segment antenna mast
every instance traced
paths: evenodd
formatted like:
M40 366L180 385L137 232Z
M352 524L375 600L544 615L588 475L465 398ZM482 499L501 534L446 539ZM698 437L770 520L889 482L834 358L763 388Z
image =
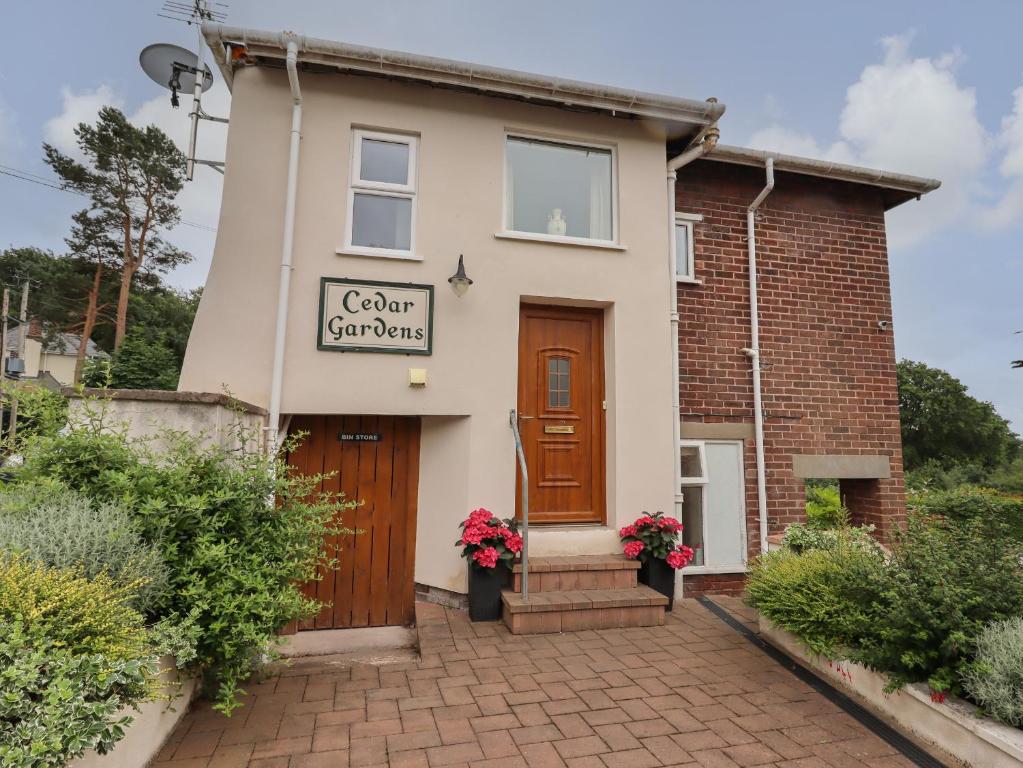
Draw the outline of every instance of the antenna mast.
M188 152L186 159L186 177L190 182L193 178L195 164L208 165L223 174L224 162L201 160L196 159L197 131L200 118L218 122L227 123L228 119L210 116L202 110L201 99L206 69L204 59L205 42L203 38L201 27L202 23L209 21L223 22L226 18L227 3L221 2L210 3L206 0L194 0L188 3L181 0L166 0L157 16L177 21L182 21L189 25L195 25L197 34L197 47L192 109L189 116L191 121ZM172 102L176 107L176 93L172 92Z

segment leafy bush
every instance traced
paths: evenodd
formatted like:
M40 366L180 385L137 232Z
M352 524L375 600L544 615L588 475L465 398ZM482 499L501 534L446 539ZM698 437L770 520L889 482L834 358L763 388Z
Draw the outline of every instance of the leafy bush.
M1023 614L1023 548L993 519L974 519L961 522L927 519L915 514L909 518L908 529L897 537L892 557L885 570L881 592L877 598L880 620L863 636L850 658L887 674L893 689L910 682L927 681L935 693L960 692L959 680L974 651L974 642L988 623Z
M916 493L908 499L909 507L926 515L943 517L953 521L986 520L995 521L1006 526L1008 531L1019 540L1023 541L1023 497L1012 496L990 489L971 486L965 486L950 490L933 490Z
M807 522L811 525L821 528L837 528L847 525L849 517L847 509L842 504L838 485L807 482L805 493Z
M79 653L50 639L38 626L29 628L21 621L11 621L0 618L0 765L12 768L34 768L63 766L89 749L106 754L123 736L125 727L133 718L117 714L124 707L137 704L150 696L152 680L156 670L150 658L132 655L114 658L94 653Z
M796 523L788 526L782 540L782 546L797 554L810 550L833 550L843 545L847 545L869 549L877 549L878 545L872 536L874 526L834 528L823 528L808 524Z
M134 585L116 585L103 573L90 581L77 570L52 568L17 556L8 556L0 560L0 620L9 624L20 623L32 636L47 637L55 648L63 648L74 654L87 655L99 654L114 659L138 658L149 654L149 640L141 616L127 604L133 596Z
M59 481L97 501L116 501L131 511L145 541L157 543L170 570L170 593L164 611L191 617L200 628L196 659L203 669L208 690L216 699L216 706L227 713L238 704L238 683L249 675L278 641L277 631L291 621L315 614L320 605L302 594L298 585L315 577L318 566L326 563L322 545L327 534L346 533L334 523L338 510L355 505L316 493L323 478L299 476L280 459L259 449L254 433L238 433L232 440L212 441L203 436L168 432L158 436L161 452L105 430L100 417L93 417L60 436L40 438L26 447L24 468L18 473L20 482Z
M9 409L12 400L16 398L18 403L17 446L10 446L14 451L25 441L36 435L54 435L62 428L66 421L67 411L67 399L60 394L35 384L0 380L0 402L3 411Z
M801 638L813 652L832 657L842 654L843 650L855 646L859 638L876 619L875 605L881 589L884 562L878 549L843 544L827 550L813 549L800 554L785 550L770 553L759 558L750 573L747 583L747 601L779 626Z
M153 696L156 674L154 651L140 615L126 604L132 596L133 585L116 585L104 574L89 580L76 570L51 568L15 555L0 559L0 765L33 768L40 766L62 766L91 747L103 753L123 736L123 728L132 718L117 715L122 707L137 704Z
M969 696L994 717L1009 725L1023 728L1023 618L1018 617L988 625L976 640L976 659L964 675L964 686Z
M143 542L137 526L126 509L116 504L93 502L85 496L74 492L29 486L0 493L0 551L14 552L53 567L77 567L88 579L105 572L115 584L133 589L131 605L142 614L153 613L166 595L169 575L158 545Z

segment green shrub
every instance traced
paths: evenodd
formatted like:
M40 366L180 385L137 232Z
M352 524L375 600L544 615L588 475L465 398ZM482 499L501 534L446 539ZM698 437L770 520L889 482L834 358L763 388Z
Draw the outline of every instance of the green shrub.
M216 706L227 713L238 704L238 683L249 675L278 642L277 631L291 621L313 615L321 606L301 593L299 585L315 577L317 566L325 563L323 548L325 535L345 532L335 524L339 509L355 506L314 492L323 478L298 476L278 457L270 457L258 447L255 434L241 432L222 443L196 435L165 433L156 439L161 451L102 430L102 419L94 418L60 436L38 439L27 446L20 481L57 480L97 501L115 501L130 510L145 540L159 544L170 571L170 592L164 611L193 618L199 629L196 659L204 671L208 692L216 697Z
M893 689L910 682L926 681L935 692L959 693L961 674L972 657L975 641L987 624L1023 613L1023 549L995 519L981 518L958 522L911 515L907 530L898 535L877 601L880 618L862 638L850 658L886 674Z
M118 714L122 707L135 705L149 698L156 669L149 657L130 656L115 658L93 653L78 653L53 641L37 626L31 630L23 622L0 619L0 764L6 768L35 768L64 766L91 748L104 755L123 737L125 726L131 722L131 717Z
M1023 542L1023 497L1009 495L995 490L973 486L964 486L950 490L932 490L919 492L910 496L908 503L910 508L926 515L943 517L953 521L986 520L990 519L1004 525L1010 534Z
M808 483L805 489L807 522L811 525L821 528L838 528L848 525L848 512L841 501L839 488L835 485Z
M95 503L82 494L47 487L24 486L0 491L0 550L20 554L48 565L61 568L77 566L88 579L105 572L115 584L131 587L135 592L130 604L142 614L153 613L167 594L168 572L158 545L143 542L137 525L124 507L109 503Z
M78 570L53 568L16 556L0 558L0 620L10 624L19 623L34 636L47 637L55 648L63 648L74 654L87 655L99 654L114 659L140 658L150 653L149 640L141 616L128 605L134 593L134 585L116 585L104 574L88 580Z
M18 412L16 444L8 447L16 452L26 440L38 435L55 435L65 425L68 411L67 400L63 395L33 383L11 382L0 379L0 410L8 410L13 399L17 398Z
M882 581L883 559L877 549L850 545L846 543L827 550L815 549L799 554L786 550L770 553L758 559L748 576L746 596L750 604L780 627L797 635L813 652L832 657L841 655L845 649L855 646L863 632L876 620L875 605Z
M788 526L782 540L782 546L797 554L810 550L834 550L843 545L847 545L869 549L877 549L878 545L872 536L874 526L835 528L823 528L808 524L795 523Z
M976 640L977 653L975 661L964 674L964 687L969 696L995 718L1009 725L1023 728L1023 618L1018 617L988 625Z

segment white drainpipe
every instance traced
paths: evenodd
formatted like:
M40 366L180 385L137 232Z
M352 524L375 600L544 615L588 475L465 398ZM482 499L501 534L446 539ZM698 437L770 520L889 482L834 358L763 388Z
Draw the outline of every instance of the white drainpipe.
M667 165L667 176L669 255L668 264L669 314L671 327L670 340L671 345L673 408L672 414L674 469L675 484L673 493L676 499L681 492L681 415L679 344L679 323L677 281L677 246L675 232L677 170L712 151L718 142L720 134L716 124L705 130L702 141L669 161Z
M268 429L270 438L269 447L275 452L280 444L279 428L283 378L283 372L293 257L294 227L302 116L302 100L297 71L298 45L293 36L287 35L286 65L293 102L286 193L285 211L273 359Z
M761 380L761 362L760 357L755 226L756 211L774 188L774 160L769 156L766 160L766 185L749 206L747 213L749 276L751 327L751 347L743 350L750 359L752 366L753 398L755 433L755 448L757 479L758 508L761 554L768 550L768 526L763 414Z

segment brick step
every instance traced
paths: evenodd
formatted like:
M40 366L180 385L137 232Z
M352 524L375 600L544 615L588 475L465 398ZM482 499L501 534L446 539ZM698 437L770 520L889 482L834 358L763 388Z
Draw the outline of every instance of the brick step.
M531 634L627 627L661 626L664 622L664 613L669 599L644 584L630 588L614 589L597 589L530 593L528 602L524 601L520 593L508 590L502 591L502 616L512 634Z
M572 556L529 557L529 593L576 591L574 590L631 589L637 586L637 573L640 566L638 561L626 559L623 555L582 555ZM521 563L513 565L512 591L521 591Z

